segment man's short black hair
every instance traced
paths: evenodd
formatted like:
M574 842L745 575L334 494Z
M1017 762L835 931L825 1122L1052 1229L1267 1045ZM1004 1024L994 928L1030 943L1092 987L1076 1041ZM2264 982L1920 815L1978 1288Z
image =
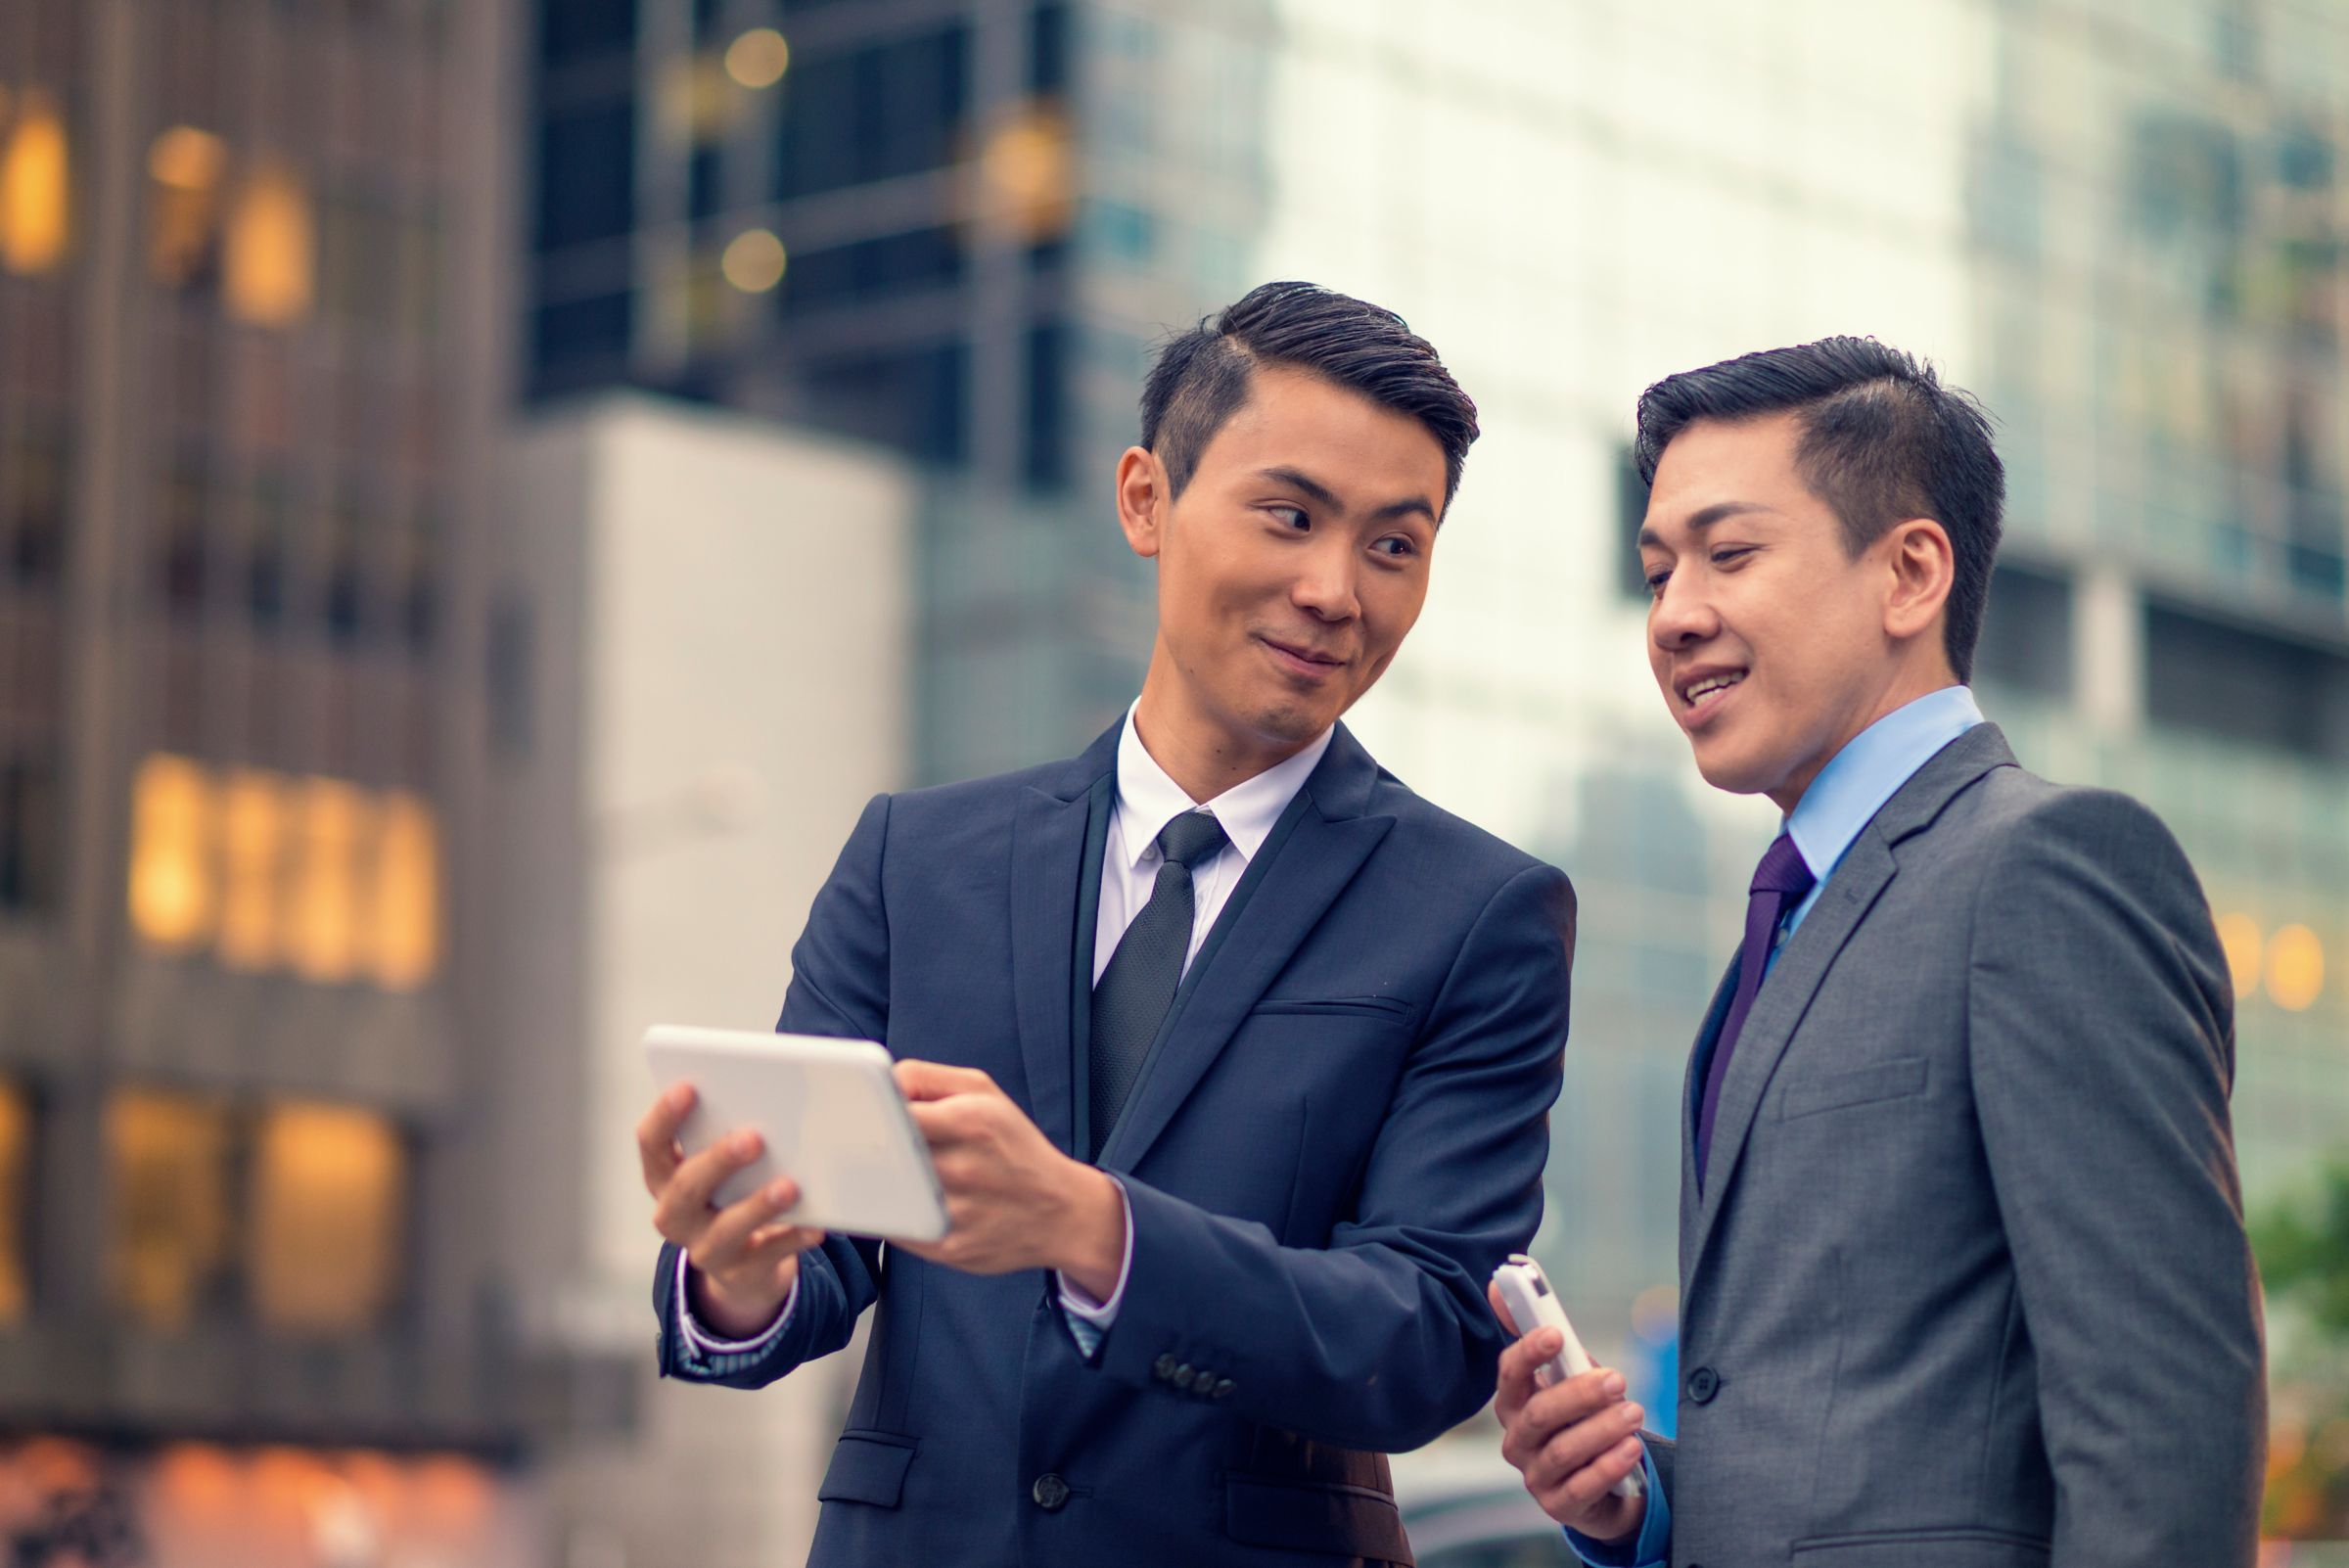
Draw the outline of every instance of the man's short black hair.
M1954 544L1955 579L1947 604L1945 647L1958 679L1969 680L2002 528L2004 481L1987 415L1970 394L1942 385L1932 365L1869 338L1834 337L1800 346L1757 352L1666 378L1644 391L1637 404L1636 463L1642 480L1651 484L1664 449L1688 424L1703 419L1736 421L1791 411L1800 417L1797 468L1809 488L1835 511L1849 551L1855 557L1899 521L1926 517L1941 524Z
M1307 282L1275 282L1260 286L1221 312L1165 343L1146 382L1141 402L1141 444L1164 462L1174 496L1180 496L1214 436L1248 397L1252 372L1257 365L1288 366L1309 372L1420 421L1444 450L1447 468L1446 509L1456 491L1466 451L1479 434L1475 405L1444 366L1435 349L1392 311Z

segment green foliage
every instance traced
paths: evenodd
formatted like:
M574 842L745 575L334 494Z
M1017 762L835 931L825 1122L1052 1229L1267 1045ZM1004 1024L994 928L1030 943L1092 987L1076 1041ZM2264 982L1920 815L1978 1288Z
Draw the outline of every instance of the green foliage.
M2277 1207L2253 1227L2253 1241L2266 1288L2273 1298L2289 1298L2326 1336L2349 1340L2349 1163L2327 1170L2312 1202Z

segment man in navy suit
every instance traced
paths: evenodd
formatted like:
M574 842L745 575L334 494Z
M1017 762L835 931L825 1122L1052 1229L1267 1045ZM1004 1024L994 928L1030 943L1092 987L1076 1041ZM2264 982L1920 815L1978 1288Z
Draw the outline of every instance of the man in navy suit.
M826 1479L813 1564L1408 1564L1383 1453L1423 1444L1478 1409L1492 1389L1502 1338L1482 1294L1491 1269L1534 1235L1566 1024L1574 899L1564 876L1414 797L1337 722L1391 663L1423 605L1440 526L1476 429L1474 407L1428 346L1390 312L1307 284L1271 284L1167 346L1144 390L1141 438L1117 468L1118 517L1132 549L1156 563L1160 617L1140 700L1080 758L1001 777L875 799L856 825L796 948L782 1030L885 1040L934 1155L953 1223L940 1244L881 1244L794 1227L789 1179L718 1211L710 1194L758 1150L747 1132L684 1160L674 1138L691 1091L665 1095L638 1130L664 1247L654 1284L666 1374L755 1389L845 1345L860 1313L879 1305L862 1377Z

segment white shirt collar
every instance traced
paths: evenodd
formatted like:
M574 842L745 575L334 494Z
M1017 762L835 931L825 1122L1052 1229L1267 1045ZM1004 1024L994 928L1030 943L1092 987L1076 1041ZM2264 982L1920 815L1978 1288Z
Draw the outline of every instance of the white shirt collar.
M1153 848L1158 835L1173 819L1204 803L1245 861L1253 857L1331 743L1335 727L1325 731L1294 756L1203 803L1196 803L1152 758L1138 736L1133 709L1129 708L1119 743L1117 765L1118 811L1115 825L1126 865L1135 868Z

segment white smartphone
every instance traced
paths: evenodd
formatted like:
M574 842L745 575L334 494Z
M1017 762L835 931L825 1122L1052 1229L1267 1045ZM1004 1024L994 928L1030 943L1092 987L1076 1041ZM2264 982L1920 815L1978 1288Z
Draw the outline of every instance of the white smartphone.
M739 1200L777 1176L789 1176L801 1187L802 1199L787 1220L846 1234L919 1241L940 1240L949 1228L944 1199L925 1143L893 1078L889 1053L877 1041L656 1025L642 1041L653 1075L663 1089L682 1081L693 1084L698 1100L680 1128L679 1142L691 1155L738 1129L754 1129L764 1142L759 1158L721 1183L713 1200L719 1208Z
M1528 1255L1514 1253L1496 1270L1492 1280L1520 1338L1545 1326L1560 1331L1563 1343L1559 1354L1536 1368L1536 1382L1542 1389L1592 1370L1593 1365L1540 1264ZM1627 1499L1640 1496L1642 1473L1636 1469L1617 1483L1612 1491Z

